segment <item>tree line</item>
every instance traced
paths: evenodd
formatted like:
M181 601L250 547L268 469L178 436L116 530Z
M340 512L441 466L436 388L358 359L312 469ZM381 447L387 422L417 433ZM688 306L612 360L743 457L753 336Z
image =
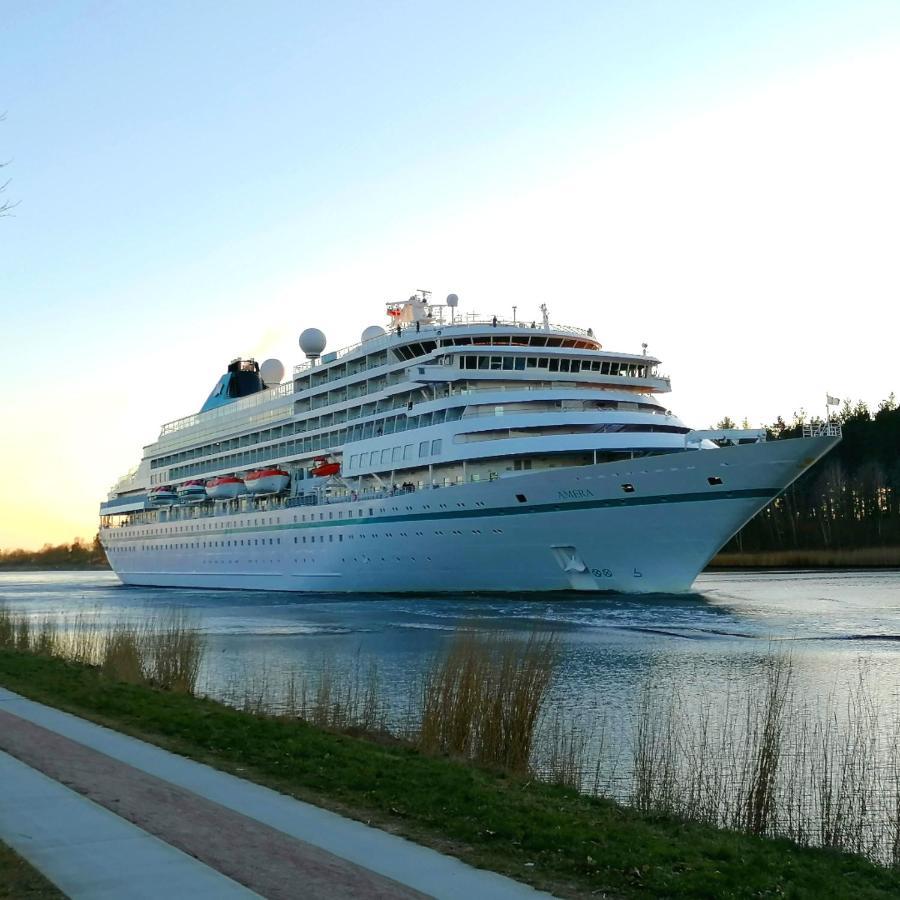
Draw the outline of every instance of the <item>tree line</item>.
M70 544L51 545L46 543L40 550L33 551L20 549L0 551L0 569L76 569L109 568L105 554L99 540L99 534L90 543L78 537Z
M824 550L900 546L900 409L892 392L873 413L862 400L854 405L846 401L835 418L842 424L843 440L749 523L723 548L725 552L747 552L787 550ZM804 424L821 423L821 418L810 418L803 411L795 414L790 425L781 417L766 428L770 440L800 437ZM715 427L724 427L725 419Z

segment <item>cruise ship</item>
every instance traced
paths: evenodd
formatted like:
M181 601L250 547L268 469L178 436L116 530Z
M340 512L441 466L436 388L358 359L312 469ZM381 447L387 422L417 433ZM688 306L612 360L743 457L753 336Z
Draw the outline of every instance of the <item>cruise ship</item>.
M727 540L842 438L839 424L809 426L801 439L767 441L765 430L692 430L665 406L670 384L653 355L606 350L592 330L551 324L545 305L534 322L462 314L453 293L440 303L421 290L402 302L387 304L385 324L369 326L355 345L327 354L325 334L313 327L302 332L299 343L306 358L287 379L280 361L232 360L199 412L165 424L134 470L120 480L100 507L100 538L112 567L124 584L327 593L608 591L625 593L684 592Z

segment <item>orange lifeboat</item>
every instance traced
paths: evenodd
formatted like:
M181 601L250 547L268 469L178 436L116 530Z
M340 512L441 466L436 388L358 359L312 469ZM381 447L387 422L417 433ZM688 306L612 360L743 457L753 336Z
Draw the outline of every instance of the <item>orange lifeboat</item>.
M211 478L206 484L206 492L209 497L216 500L234 499L247 491L243 480L236 476L232 475L227 475Z
M247 489L253 494L261 494L280 493L288 487L290 476L288 472L275 466L249 473L243 479Z
M340 465L337 461L330 460L326 457L316 457L310 474L315 477L322 477L336 475L340 472Z

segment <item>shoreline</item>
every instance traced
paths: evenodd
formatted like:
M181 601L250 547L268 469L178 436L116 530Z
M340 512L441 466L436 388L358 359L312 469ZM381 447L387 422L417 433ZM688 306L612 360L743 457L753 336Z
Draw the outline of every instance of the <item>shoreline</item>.
M841 550L806 550L798 549L786 550L720 553L709 563L704 571L739 569L887 569L900 568L900 547L867 547Z
M900 891L900 873L851 854L792 844L784 838L764 838L653 814L577 791L475 766L447 756L428 756L411 747L319 728L299 720L256 715L211 700L105 678L97 667L4 649L0 653L0 684L22 695L320 806L359 820L564 897L587 898L598 894L623 898L656 896L689 897L709 894L711 887L724 895L747 898L785 891L793 897L828 897L830 885L851 883L858 898L896 897Z

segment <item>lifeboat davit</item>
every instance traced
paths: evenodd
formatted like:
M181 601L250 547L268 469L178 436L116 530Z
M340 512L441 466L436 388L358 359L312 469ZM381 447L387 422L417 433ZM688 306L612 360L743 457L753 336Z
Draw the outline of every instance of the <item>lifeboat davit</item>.
M211 499L218 500L234 499L246 492L246 488L244 480L234 475L227 475L212 478L207 481L205 488L206 495Z
M290 480L289 473L279 468L272 467L254 471L245 476L244 481L247 488L252 494L263 494L280 493L286 489Z
M167 485L161 485L150 489L148 493L148 498L151 506L165 506L173 504L177 500L177 495L175 489Z
M339 474L340 470L340 464L326 457L317 457L314 461L314 465L311 470L311 474L316 477L330 476Z
M178 486L177 491L177 495L180 502L185 503L195 503L204 502L207 498L205 481L201 479L192 479Z

